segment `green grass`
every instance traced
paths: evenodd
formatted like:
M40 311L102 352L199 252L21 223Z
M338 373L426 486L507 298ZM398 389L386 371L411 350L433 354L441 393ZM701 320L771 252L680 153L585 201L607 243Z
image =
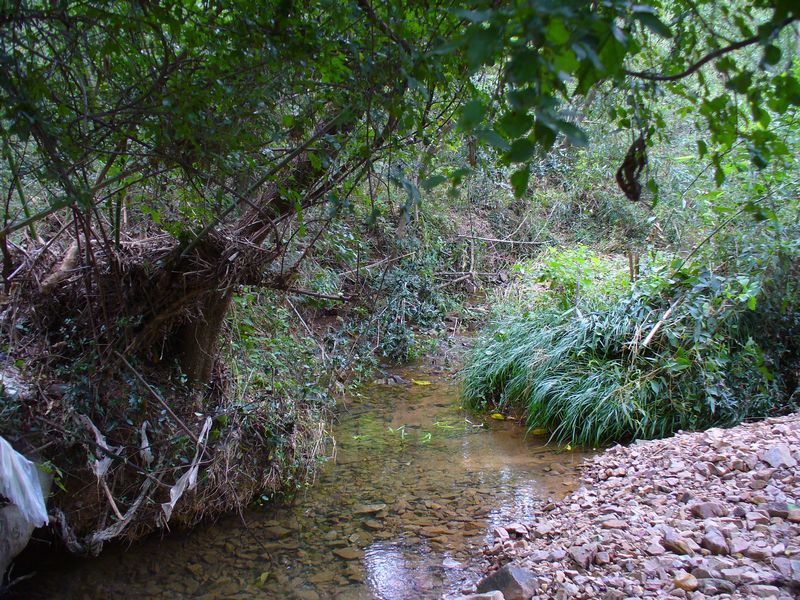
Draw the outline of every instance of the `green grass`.
M529 428L548 428L554 441L594 447L614 442L665 437L680 429L689 430L736 424L747 418L762 417L788 407L779 366L797 349L774 347L775 332L788 325L787 315L792 315L797 328L796 310L773 310L769 301L781 295L768 268L757 285L740 275L728 278L700 270L678 283L647 279L613 303L566 310L545 309L540 301L528 312L505 317L481 337L462 373L465 405L475 410L524 412ZM663 323L645 348L642 342L662 318ZM662 317L670 306L674 307L668 319Z

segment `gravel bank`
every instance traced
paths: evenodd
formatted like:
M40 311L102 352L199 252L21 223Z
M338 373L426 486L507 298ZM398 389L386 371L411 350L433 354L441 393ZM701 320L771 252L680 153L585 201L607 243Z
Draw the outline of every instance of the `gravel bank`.
M583 467L583 487L560 502L541 507L533 521L495 529L495 541L484 549L492 572L509 563L522 569L508 567L477 585L480 592L502 589L506 598L645 598L649 597L704 598L796 598L800 592L800 414L727 429L715 429L622 447L617 446L590 460Z

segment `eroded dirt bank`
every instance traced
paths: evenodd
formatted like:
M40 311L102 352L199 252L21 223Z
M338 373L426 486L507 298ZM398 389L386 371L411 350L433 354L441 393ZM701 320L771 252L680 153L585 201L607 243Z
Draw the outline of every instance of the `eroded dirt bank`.
M623 447L617 446L587 461L583 468L583 487L561 501L543 506L532 519L494 530L494 539L483 549L492 573L477 584L477 590L496 600L503 596L487 592L503 589L506 598L619 598L670 597L698 599L713 596L723 598L796 598L800 589L800 414L727 429L716 429Z

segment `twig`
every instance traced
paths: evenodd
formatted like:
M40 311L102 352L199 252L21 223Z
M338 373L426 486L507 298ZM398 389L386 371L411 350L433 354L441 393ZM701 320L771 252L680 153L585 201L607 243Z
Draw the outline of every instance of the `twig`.
M474 274L471 272L469 272L464 275L455 279L445 282L434 287L433 289L436 290L453 285L462 281L472 278Z
M308 333L311 338L316 342L321 351L321 357L324 362L326 359L326 352L323 345L319 342L313 332L310 328L306 322L302 317L299 312L291 301L287 298L286 300Z
M339 273L338 275L341 276L357 272L363 269L370 269L385 263L392 263L414 254L414 251L395 257L388 257L374 263L355 269L353 269Z
M309 291L290 287L285 289L285 291L294 294L302 295L311 297L316 298L324 299L347 302L351 301L353 298L352 296L336 295L332 295Z
M114 350L114 354L127 366L136 377L158 401L164 408L167 412L198 445L199 443L199 439L191 430L177 415L160 395L142 376L127 360L120 352Z
M505 239L499 239L475 236L465 235L458 235L457 237L459 238L483 241L494 243L501 243L523 245L537 245L535 246L546 244L542 241L524 241Z

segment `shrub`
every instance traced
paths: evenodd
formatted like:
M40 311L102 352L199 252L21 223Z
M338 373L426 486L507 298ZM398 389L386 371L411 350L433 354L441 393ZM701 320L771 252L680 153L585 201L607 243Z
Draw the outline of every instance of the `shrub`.
M679 430L731 425L791 408L800 332L797 288L798 248L797 235L779 241L751 242L723 272L711 272L698 259L691 268L683 267L671 280L662 268L653 268L616 303L564 310L539 304L526 314L508 316L481 338L463 374L465 402L473 409L503 410L522 409L531 428L547 427L555 441L594 446L616 441L662 437Z

